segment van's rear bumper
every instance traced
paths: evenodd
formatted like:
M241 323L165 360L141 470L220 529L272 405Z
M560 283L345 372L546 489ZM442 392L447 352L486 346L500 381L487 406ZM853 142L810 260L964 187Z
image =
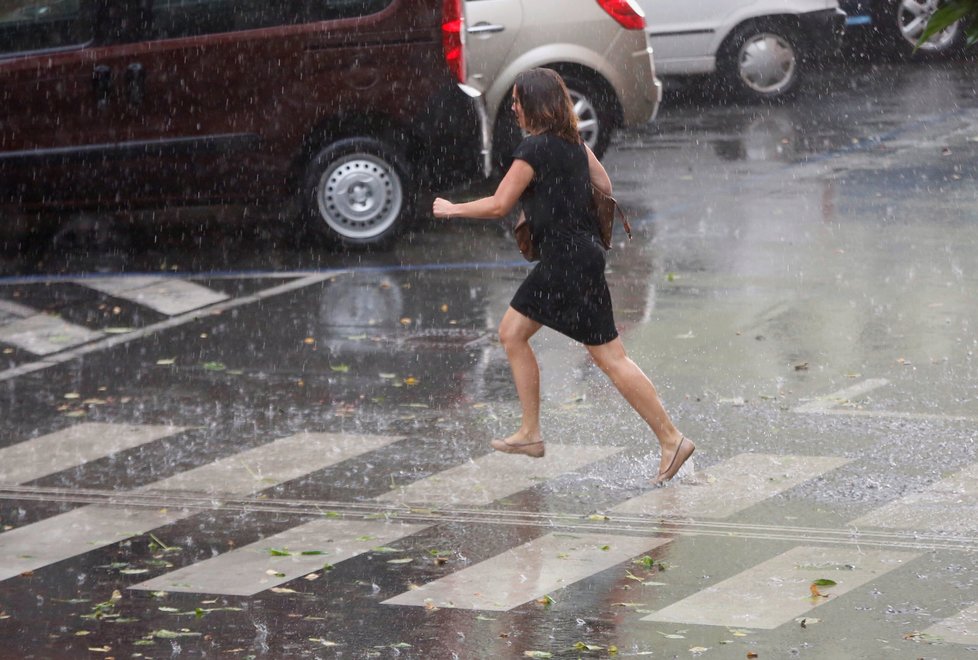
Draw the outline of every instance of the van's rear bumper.
M420 118L415 130L421 143L419 163L422 177L419 182L422 187L447 187L464 184L489 177L491 136L484 96L479 91L466 85L455 84L443 90L432 99L427 112Z
M846 29L846 15L844 11L837 8L799 14L798 19L803 34L807 35L808 39L809 54L815 58L834 53L841 48Z

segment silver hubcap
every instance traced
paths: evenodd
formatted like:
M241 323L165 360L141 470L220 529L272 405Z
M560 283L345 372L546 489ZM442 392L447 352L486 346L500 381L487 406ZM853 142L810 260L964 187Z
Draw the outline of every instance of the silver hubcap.
M582 93L572 89L568 89L577 119L579 132L583 141L587 144L589 148L593 149L597 143L600 134L601 128L596 108L593 105Z
M316 193L319 212L329 227L344 238L357 239L368 239L378 236L388 229L397 220L403 205L403 192L400 179L390 165L380 158L367 154L352 154L335 162L322 174Z
M738 68L741 79L751 90L766 94L775 94L784 90L790 85L795 75L797 64L797 57L790 43L778 35L769 33L761 33L750 37L740 49L738 60Z
M916 45L930 18L939 6L938 0L903 0L897 10L897 21L898 27L904 39L912 45ZM935 34L926 42L920 46L920 50L931 51L940 51L951 45L956 39L960 25L956 23Z

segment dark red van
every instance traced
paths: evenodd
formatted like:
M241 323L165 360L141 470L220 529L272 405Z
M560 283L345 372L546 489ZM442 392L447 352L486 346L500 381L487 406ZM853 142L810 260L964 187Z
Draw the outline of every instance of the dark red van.
M459 84L465 79L464 6L460 0L0 0L0 202L23 208L107 208L297 199L310 225L344 246L387 244L413 216L417 193L485 177L488 154L484 106L478 93Z

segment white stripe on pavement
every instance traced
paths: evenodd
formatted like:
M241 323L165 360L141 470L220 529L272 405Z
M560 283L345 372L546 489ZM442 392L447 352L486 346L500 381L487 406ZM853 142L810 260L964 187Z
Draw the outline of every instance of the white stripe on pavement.
M438 607L476 610L505 611L541 597L668 543L668 539L643 537L588 534L554 534L543 536L484 561L384 601L388 605L425 606L430 604Z
M484 505L530 487L534 484L577 469L621 451L621 447L578 445L564 445L547 443L545 458L536 459L493 452L397 489L377 498L381 501L391 501L403 503L435 503L445 506L472 505Z
M978 530L978 522L974 515L978 505L978 464L974 464L953 475L936 483L924 490L898 499L872 511L850 523L854 527L876 527L901 529L934 530L949 532L973 532Z
M148 276L129 276L108 278L88 278L77 280L76 284L94 289L117 298L121 298L170 316L184 313L226 300L228 296L195 283L179 279Z
M680 487L656 489L615 506L610 511L616 513L701 518L724 518L848 463L846 458L814 456L785 456L761 454L741 454L694 475L694 483Z
M795 413L820 413L840 405L849 403L851 399L864 395L889 383L886 379L879 378L877 379L868 379L828 395L819 397L812 401L794 408Z
M797 547L703 590L640 620L647 621L762 629L773 629L805 614L815 607L830 605L847 593L915 559L920 553L882 551L854 548ZM818 579L828 579L837 583L833 587L819 587L820 592L829 597L812 596L811 584Z
M36 355L49 355L75 346L93 341L103 336L101 332L93 331L81 326L69 323L57 316L46 314L35 314L28 317L17 319L0 327L0 342L6 343Z
M978 603L954 615L931 626L923 631L923 635L932 638L937 638L946 643L970 645L978 645Z
M58 431L0 449L0 485L21 484L95 460L118 452L136 447L170 435L174 435L183 431L184 427L149 425L137 425L102 423L80 423Z
M249 596L321 569L327 564L332 565L423 530L427 526L380 520L327 520L318 520L293 528L240 548L137 584L129 588L143 590ZM398 558L402 555L390 554L387 559Z
M379 448L399 439L385 436L356 436L321 433L305 433L284 438L140 488L137 492L179 490L208 491L216 496L243 497ZM0 534L0 581L143 533L192 515L194 511L180 510L170 511L126 510L115 507L86 506ZM165 504L165 497L161 494L161 506Z

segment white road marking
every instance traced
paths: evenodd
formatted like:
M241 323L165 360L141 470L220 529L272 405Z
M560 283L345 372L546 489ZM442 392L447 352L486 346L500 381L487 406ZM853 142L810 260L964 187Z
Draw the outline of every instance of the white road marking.
M812 401L794 408L795 413L823 413L839 405L847 403L852 399L862 396L889 383L886 379L879 378L865 380L826 396L819 397Z
M343 561L423 530L427 526L403 524L397 521L324 519L315 521L295 527L240 548L129 587L140 590L250 596L321 569L327 564L333 566ZM383 554L388 559L402 558L400 554Z
M845 594L919 557L920 553L885 551L851 548L797 547L703 590L640 620L691 625L705 625L763 629L774 629L820 606L830 606ZM836 582L835 586L818 588L826 597L813 596L810 589L813 581L826 578Z
M854 527L874 527L923 530L938 530L944 532L975 532L978 528L975 512L978 508L978 464L974 464L932 485L926 489L900 498L870 512L850 523Z
M494 452L402 487L376 498L381 501L437 504L447 506L470 505L484 505L530 487L534 484L580 468L621 451L621 447L582 445L564 445L547 443L545 457L540 459Z
M543 536L484 561L384 601L385 605L428 606L476 610L506 611L525 603L548 595L562 588L668 543L669 539L595 534L554 534Z
M160 507L166 507L165 490L207 491L215 496L244 497L382 447L399 439L394 437L328 434L324 433L304 433L277 440L140 488L137 492L160 493ZM105 506L86 506L0 534L0 581L149 531L192 515L195 511L162 509L158 510L136 509L129 510Z
M92 461L118 452L145 444L164 437L182 432L184 427L101 423L80 423L55 432L0 449L0 484L9 485L24 483Z
M963 610L957 614L933 625L923 631L923 635L935 638L939 638L946 643L970 645L978 645L978 604L977 604Z
M269 288L254 294L233 299L191 312L186 313L124 334L113 335L71 350L65 350L39 361L22 364L0 372L0 382L9 380L67 362L88 354L113 348L173 328L198 320L207 313L215 314L319 283L339 275L340 271L307 275L281 285ZM0 328L0 341L4 341L2 335Z
M229 299L227 295L186 280L148 276L129 276L131 277L89 278L77 280L76 284L94 289L114 297L127 300L170 316L184 313Z
M762 454L741 454L695 474L689 483L674 487L655 489L613 507L611 513L702 518L724 518L848 463L846 458L811 456L785 456Z
M36 355L49 355L72 347L91 342L103 337L103 333L67 322L55 315L43 314L35 314L24 318L20 318L0 326L0 341Z

